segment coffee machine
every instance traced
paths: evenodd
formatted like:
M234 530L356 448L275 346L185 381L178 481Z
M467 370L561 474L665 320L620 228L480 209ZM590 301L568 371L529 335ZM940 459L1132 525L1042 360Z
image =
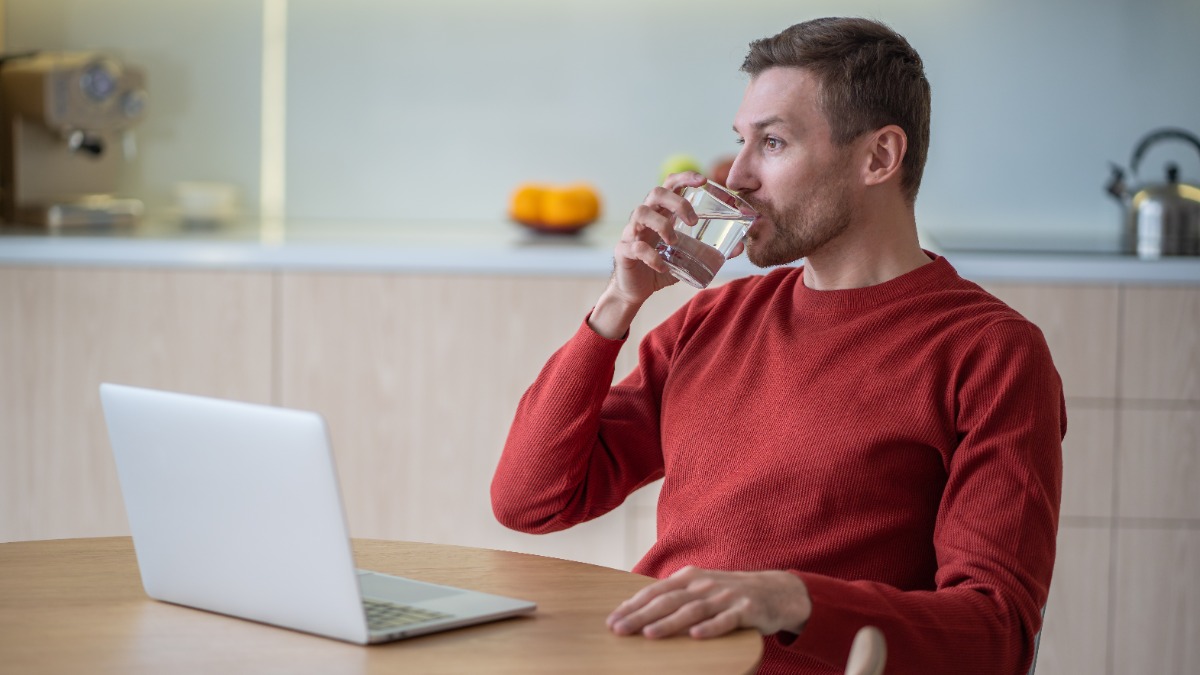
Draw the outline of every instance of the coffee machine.
M112 56L95 52L39 52L4 56L0 62L0 222L47 227L132 225L144 210L140 200L116 197L119 173L134 149L131 129L144 117L147 100L143 72Z

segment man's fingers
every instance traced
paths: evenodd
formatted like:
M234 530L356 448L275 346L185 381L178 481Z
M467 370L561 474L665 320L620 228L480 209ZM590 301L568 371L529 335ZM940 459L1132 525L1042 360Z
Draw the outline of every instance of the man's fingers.
M718 637L731 632L741 627L744 608L739 606L733 606L720 612L714 616L691 627L689 634L693 639L706 639Z
M685 602L673 612L666 616L645 626L642 631L644 636L650 638L658 638L667 637L689 631L691 627L703 623L720 614L726 603L716 598L702 597Z
M647 637L663 637L687 631L694 624L708 619L734 602L733 594L727 589L719 588L710 573L706 574L690 566L679 570L670 576L642 589L631 598L620 605L610 616L607 622L609 628L620 634L631 634L641 631Z
M665 216L670 227L674 227L674 218L678 217L690 225L696 224L698 218L692 205L678 193L664 186L653 189L641 206L652 209Z
M669 268L666 263L658 253L656 248L643 241L635 242L631 245L631 252L639 260L647 266L659 273L669 273Z
M630 634L641 632L648 637L663 637L685 629L694 622L707 617L703 613L703 608L691 606L698 603L703 604L703 599L698 600L694 594L682 589L668 592L657 596L642 604L642 606L628 613L614 624L613 629L620 634ZM688 621L688 617L696 615L694 620ZM650 626L658 626L655 630L651 630Z
M659 585L657 583L647 586L630 598L620 603L606 619L606 624L610 629L617 630L617 624L633 613L639 610L655 597L654 589Z
M698 173L688 171L669 175L663 183L663 187L669 190L674 191L684 187L698 187L705 184L707 180L704 176Z
M636 207L631 214L630 219L623 233L622 239L628 240L640 238L645 230L656 232L669 228L671 223L669 216L652 205L643 204Z
M618 260L618 264L627 267L642 264L659 273L669 273L669 268L659 255L655 247L643 241L637 241L620 243L615 250L615 254ZM630 264L621 261L636 261Z
M633 210L622 236L622 241L640 240L655 243L660 239L670 245L676 242L676 234L674 228L676 217L687 223L696 224L698 218L692 205L679 194L667 186L661 186L655 188L649 193L644 202ZM680 185L703 184L704 178L697 173L690 176L679 174L668 179L668 185Z
M675 241L674 226L674 214L664 207L647 204L643 204L635 208L622 235L622 241L647 240L657 241L661 239L672 245Z
M647 639L687 633L698 639L716 637L740 628L755 628L766 636L783 630L798 632L811 615L811 601L802 580L789 572L773 571L736 573L685 568L668 577L644 588L616 609L608 620L609 629L626 636L640 631Z
M674 575L655 582L641 589L630 598L619 605L610 615L607 622L610 628L619 620L641 609L659 596L685 588L688 582L687 580Z
M640 632L649 624L669 614L683 602L680 598L672 602L669 595L665 595L646 600L629 599L610 616L609 623L610 629L621 635L629 635Z

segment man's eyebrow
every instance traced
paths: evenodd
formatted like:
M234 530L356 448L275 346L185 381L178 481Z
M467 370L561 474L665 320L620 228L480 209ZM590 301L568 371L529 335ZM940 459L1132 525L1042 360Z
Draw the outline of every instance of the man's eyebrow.
M783 119L778 116L773 116L754 122L751 126L757 130L761 130L776 124L782 123ZM733 130L737 133L736 125L734 125Z

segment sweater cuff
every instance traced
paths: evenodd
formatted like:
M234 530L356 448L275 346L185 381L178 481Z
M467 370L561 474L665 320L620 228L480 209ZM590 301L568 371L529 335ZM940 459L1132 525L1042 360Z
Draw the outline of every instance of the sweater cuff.
M811 603L811 613L801 632L797 634L786 632L777 633L774 637L778 645L787 650L804 654L838 668L844 668L855 634L863 626L849 625L832 608L837 606L837 598L845 592L845 582L830 577L791 570L805 583Z
M547 367L554 363L555 378L563 378L580 383L591 383L591 386L602 387L603 392L607 392L613 378L615 362L625 342L625 337L616 340L605 338L597 333L589 326L585 317L572 337L555 353ZM604 393L591 392L588 396L598 396L603 400ZM585 386L578 391L590 390L590 386ZM539 379L547 375L544 369Z

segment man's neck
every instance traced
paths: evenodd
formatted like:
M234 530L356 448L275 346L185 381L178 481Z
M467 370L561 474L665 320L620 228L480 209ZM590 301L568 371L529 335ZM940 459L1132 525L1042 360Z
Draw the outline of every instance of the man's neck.
M877 220L854 223L842 234L805 259L804 285L815 290L836 290L860 288L877 285L898 277L932 261L919 245L914 217L909 211L897 221L886 222Z

